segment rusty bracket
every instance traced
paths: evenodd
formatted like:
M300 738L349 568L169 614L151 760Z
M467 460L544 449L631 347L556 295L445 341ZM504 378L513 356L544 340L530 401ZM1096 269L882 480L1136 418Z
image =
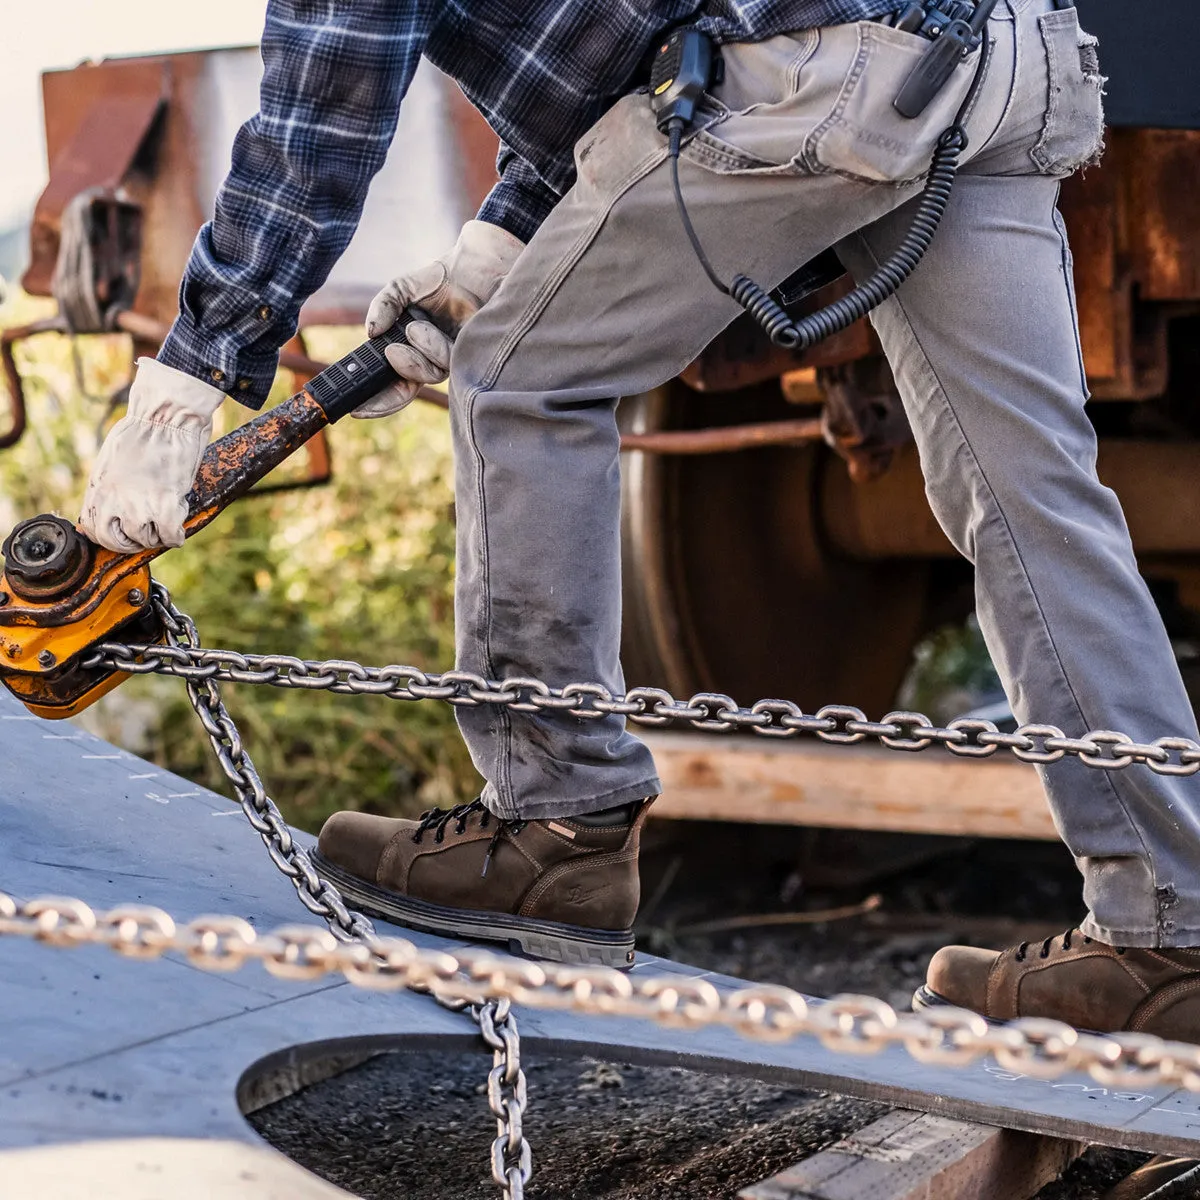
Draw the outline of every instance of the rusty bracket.
M855 483L865 483L877 479L889 469L898 450L912 441L912 432L889 367L884 359L867 358L833 367L820 368L816 374L826 397L821 419L823 439L848 465L850 476Z
M23 380L15 359L14 346L31 337L50 332L65 333L67 328L61 318L46 318L23 326L10 328L0 332L0 361L7 387L10 414L9 427L0 437L0 449L10 448L21 439L27 426L27 411Z
M152 135L165 106L168 89L167 69L161 62L130 63L114 80L121 86L97 104L84 87L77 89L79 97L68 112L47 109L47 142L50 165L50 180L36 203L30 235L30 263L21 280L26 291L36 295L49 295L58 260L63 218L70 204L85 192L114 198Z

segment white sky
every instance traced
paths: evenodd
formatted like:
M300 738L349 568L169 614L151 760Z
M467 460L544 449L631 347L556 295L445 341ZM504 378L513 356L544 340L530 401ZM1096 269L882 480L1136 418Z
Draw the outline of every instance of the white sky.
M0 231L28 216L46 178L39 77L46 68L72 66L83 60L115 55L257 43L261 32L266 0L200 0L199 4L171 0L4 0L0 21Z

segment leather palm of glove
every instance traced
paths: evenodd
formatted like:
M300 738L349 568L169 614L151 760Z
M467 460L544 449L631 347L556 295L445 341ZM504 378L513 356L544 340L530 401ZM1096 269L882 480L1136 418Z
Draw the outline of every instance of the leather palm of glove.
M95 543L123 554L145 548L182 546L185 536L183 523L187 515L187 496L212 433L213 417L225 397L223 392L183 372L150 358L141 358L130 390L127 412L111 429L100 451L84 496L79 528Z
M367 312L366 333L373 338L389 329L409 305L417 305L438 323L415 321L406 328L407 344L389 345L384 354L400 379L355 410L353 417L374 418L396 413L412 401L422 384L439 383L448 377L452 345L461 327L495 294L525 245L502 227L474 219L464 226L454 247L442 258L409 274L393 279L373 300Z

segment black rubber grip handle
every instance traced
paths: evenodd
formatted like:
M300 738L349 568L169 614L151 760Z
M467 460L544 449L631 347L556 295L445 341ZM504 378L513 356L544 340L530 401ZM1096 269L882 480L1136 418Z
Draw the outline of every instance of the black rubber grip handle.
M384 351L388 345L406 342L405 331L415 319L430 321L429 317L416 308L405 310L390 329L360 345L322 371L307 383L306 388L323 411L330 423L334 423L377 394L388 384L399 378L386 360Z

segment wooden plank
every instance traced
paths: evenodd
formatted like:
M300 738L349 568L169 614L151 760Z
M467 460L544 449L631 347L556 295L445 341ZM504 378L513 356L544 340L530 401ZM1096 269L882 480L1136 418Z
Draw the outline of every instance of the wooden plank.
M1062 1173L1084 1148L1084 1143L954 1120L936 1115L896 1110L832 1147L738 1194L741 1200L1026 1200Z
M957 758L938 748L914 755L874 746L835 746L807 739L773 740L713 734L657 733L643 735L654 754L665 790L654 811L657 817L728 820L910 832L1054 840L1057 836L1035 768L1008 757L982 761Z

